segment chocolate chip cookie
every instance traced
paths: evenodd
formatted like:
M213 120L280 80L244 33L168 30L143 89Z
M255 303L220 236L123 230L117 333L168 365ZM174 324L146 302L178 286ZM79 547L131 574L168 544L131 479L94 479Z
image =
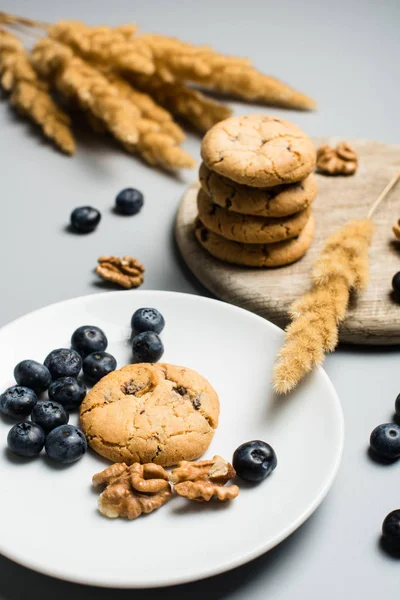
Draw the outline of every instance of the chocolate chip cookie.
M167 364L151 364L147 363L130 365L109 374L93 387L82 403L80 413L81 426L92 449L114 462L123 462L127 464L152 462L164 466L174 465L183 460L194 460L202 455L208 447L218 424L219 410L219 402L218 395L207 380L191 369Z
M292 239L272 244L243 244L229 240L207 229L200 219L197 219L195 226L195 235L201 245L213 256L223 261L233 264L250 267L281 267L292 263L300 259L306 252L311 244L314 233L315 224L314 217L311 216L303 230L297 238Z
M288 184L302 180L310 174L314 168L316 160L316 151L309 137L298 127L283 119L273 116L255 114L248 116L238 116L229 118L216 124L207 132L202 141L201 154L204 162L209 169L238 183L254 187L270 187L283 184Z
M232 212L262 217L271 217L275 218L291 215L307 208L315 198L317 193L316 177L312 173L302 181L292 184L277 186L270 188L256 188L238 184L210 170L203 162L200 167L199 176L201 186L214 203Z

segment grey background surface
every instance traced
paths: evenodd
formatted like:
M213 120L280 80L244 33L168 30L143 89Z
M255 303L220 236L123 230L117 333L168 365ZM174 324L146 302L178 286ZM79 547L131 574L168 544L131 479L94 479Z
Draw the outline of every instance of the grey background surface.
M155 172L120 151L111 141L80 133L77 156L68 160L44 144L28 124L16 118L4 102L0 102L0 192L1 212L0 227L1 269L0 324L52 302L105 289L92 272L99 254L135 254L147 267L144 288L206 293L187 272L174 249L172 230L176 206L185 185L195 177L195 172L185 174L180 180ZM212 44L223 51L253 58L257 66L317 98L320 108L315 114L267 109L300 124L310 135L335 135L366 138L398 143L400 135L398 116L400 86L397 65L400 54L400 4L398 0L273 1L253 0L114 0L107 2L76 0L3 0L1 9L48 21L64 18L83 19L93 24L135 21L145 30L175 35L193 42ZM342 467L330 494L311 519L279 547L242 568L206 581L175 588L135 592L103 590L60 582L26 570L0 556L0 600L20 600L28 594L36 598L126 598L149 599L199 597L272 600L360 598L373 600L381 593L391 598L398 594L400 561L386 556L379 547L379 530L385 514L400 506L399 483L400 465L380 466L367 459L368 436L373 427L392 418L394 398L400 390L399 372L400 350L347 347L339 350L325 364L343 404L346 426L346 441ZM94 235L78 237L64 231L71 209L82 204L92 204L102 209L103 221ZM141 214L133 219L118 217L110 212L115 194L125 186L135 186L144 191L147 201ZM59 544L72 532L62 532L62 518L58 528L43 526L50 543ZM186 147L198 157L200 139L190 135ZM237 114L265 109L235 103ZM26 527L29 536L29 493L27 489ZM110 550L110 560L118 560L118 553Z

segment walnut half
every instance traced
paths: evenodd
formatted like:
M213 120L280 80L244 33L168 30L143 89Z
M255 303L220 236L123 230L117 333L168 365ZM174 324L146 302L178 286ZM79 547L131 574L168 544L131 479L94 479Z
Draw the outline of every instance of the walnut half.
M317 150L317 169L319 172L331 175L351 175L356 172L358 164L358 157L356 151L346 142L341 142L334 149L328 145L324 145Z
M122 517L132 520L143 514L149 513L159 508L172 497L171 487L168 481L168 474L161 466L151 463L143 465L136 463L130 466L123 463L117 463L94 475L92 481L95 486L105 485L106 487L99 497L98 510L105 516L112 518Z
M235 477L236 473L232 465L220 456L216 455L212 460L206 460L195 462L181 461L175 469L170 473L170 480L174 485L174 489L177 494L186 498L200 502L209 501L214 497L221 501L233 499L239 495L239 487L235 485L224 487L227 482Z
M104 279L117 284L127 289L138 287L142 284L144 279L143 274L145 269L141 263L133 257L125 256L122 258L111 256L102 256L98 258L98 265L95 272Z

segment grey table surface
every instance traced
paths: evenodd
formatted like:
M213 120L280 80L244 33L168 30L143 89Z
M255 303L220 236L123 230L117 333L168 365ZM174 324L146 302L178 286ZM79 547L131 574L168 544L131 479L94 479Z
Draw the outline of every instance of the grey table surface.
M41 141L33 129L0 102L0 197L1 201L0 242L2 256L1 325L29 311L60 300L105 289L92 272L97 256L103 253L136 255L147 267L144 288L207 294L185 269L173 243L173 222L178 201L186 184L195 177L194 171L175 179L150 169L122 152L109 140L80 133L77 155L72 159L64 158ZM162 32L202 44L209 43L228 53L251 57L259 68L277 76L315 97L321 106L315 114L266 109L295 121L311 135L337 135L399 143L400 131L398 116L400 81L396 69L400 50L400 4L398 0L302 0L211 0L114 0L107 2L80 0L3 0L1 9L50 22L62 18L82 19L94 24L136 21L145 31ZM330 494L308 522L277 548L249 564L213 579L174 588L134 592L91 588L58 581L30 571L0 557L0 600L18 600L30 593L35 598L127 598L150 599L195 597L272 600L360 598L373 600L382 592L391 597L398 593L400 561L387 556L379 547L379 530L386 513L400 506L399 465L384 467L369 461L366 451L371 428L392 418L394 398L400 390L399 371L400 349L343 347L327 359L326 368L339 394L345 414L346 438L342 467ZM95 234L79 238L64 231L72 208L89 203L101 208L104 219ZM134 186L144 191L147 201L141 214L133 219L119 217L110 212L115 193L125 186ZM235 103L236 113L257 112L265 108ZM189 135L186 147L199 157L199 139ZM43 531L51 543L62 543L60 532ZM29 493L27 489L26 525L29 532Z

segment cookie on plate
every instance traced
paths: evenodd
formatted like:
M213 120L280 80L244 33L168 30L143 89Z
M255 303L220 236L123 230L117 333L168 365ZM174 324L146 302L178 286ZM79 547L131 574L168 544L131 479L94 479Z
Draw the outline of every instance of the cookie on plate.
M166 364L146 364L129 365L109 374L94 386L83 401L80 411L81 426L92 449L114 462L124 462L128 464L139 462L143 464L152 462L164 466L174 465L183 460L195 460L207 450L218 424L219 412L219 402L218 395L208 381L193 370L183 367Z
M269 244L292 238L298 236L304 228L309 218L311 211L311 206L298 213L287 217L275 218L265 218L252 216L231 212L213 203L201 187L197 199L199 216L204 225L211 231L227 239L238 242L252 244Z
M199 176L201 186L214 203L232 212L262 217L271 217L275 218L291 215L307 208L315 198L317 193L316 177L312 173L303 180L292 184L277 186L269 188L255 188L239 184L212 171L203 163L200 167Z
M213 256L225 262L238 265L250 267L279 267L288 265L300 259L306 252L311 244L314 233L315 224L314 217L311 216L303 230L297 238L292 239L272 244L243 244L226 239L219 235L212 232L207 229L200 219L197 219L195 226L195 235L201 245Z
M283 184L288 184L302 180L310 174L314 168L316 161L316 151L309 137L297 126L283 119L273 116L266 116L259 114L245 116L235 116L222 121L213 126L206 134L203 139L201 149L202 158L207 167L219 174L238 183L254 187L270 187Z

